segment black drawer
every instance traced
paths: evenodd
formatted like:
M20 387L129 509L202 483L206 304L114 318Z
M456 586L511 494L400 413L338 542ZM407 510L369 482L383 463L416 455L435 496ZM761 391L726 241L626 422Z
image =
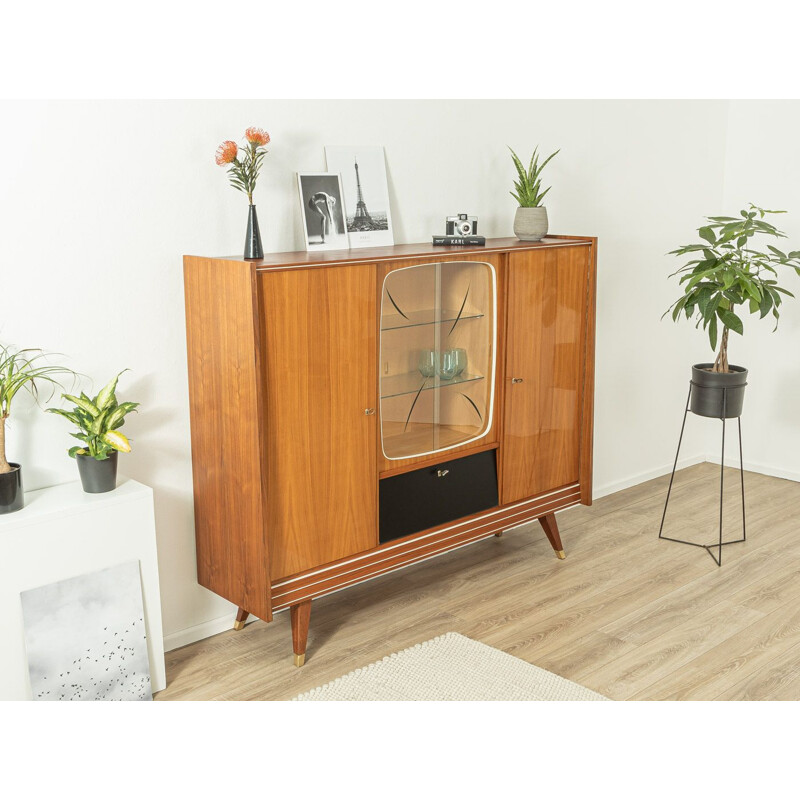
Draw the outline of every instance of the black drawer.
M380 528L379 535L381 543L436 526L497 506L498 498L496 451L492 450L438 464L384 479L379 482L379 504Z

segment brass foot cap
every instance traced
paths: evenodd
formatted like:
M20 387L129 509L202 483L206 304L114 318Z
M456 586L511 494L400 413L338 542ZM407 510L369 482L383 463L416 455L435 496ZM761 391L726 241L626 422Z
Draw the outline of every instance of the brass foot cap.
M565 559L566 557L565 552L562 550L557 550L559 551L555 551L558 558L561 559Z
M296 667L300 667L304 665L305 661L305 654L294 654L294 664Z
M498 538L503 536L503 532L501 531L496 533L495 532L495 537L499 537Z
M245 626L245 621L235 621L233 627L234 631L239 631L243 629Z

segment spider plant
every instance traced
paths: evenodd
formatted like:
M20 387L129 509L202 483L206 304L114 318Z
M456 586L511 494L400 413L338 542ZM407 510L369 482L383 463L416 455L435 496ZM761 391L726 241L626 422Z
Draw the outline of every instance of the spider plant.
M509 192L522 208L540 207L545 196L549 191L551 186L541 192L541 174L544 168L554 156L559 153L560 149L551 154L541 164L539 164L538 146L534 150L527 171L513 149L509 148L519 179L513 183L517 192Z
M36 348L13 349L9 346L0 344L0 474L11 472L12 468L7 460L5 444L5 422L10 416L12 403L17 394L24 389L38 402L40 389L48 385L51 390L50 398L57 388L64 389L60 379L69 376L74 380L76 373L65 367L47 363L47 356L43 350Z

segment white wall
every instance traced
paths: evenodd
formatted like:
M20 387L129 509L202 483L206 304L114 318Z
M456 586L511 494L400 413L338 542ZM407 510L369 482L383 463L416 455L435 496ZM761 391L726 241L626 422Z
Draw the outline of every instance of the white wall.
M120 383L121 397L142 401L142 410L125 429L134 439L134 453L121 459L121 471L154 487L165 633L173 645L213 632L216 619L231 612L229 604L197 585L195 578L181 254L240 254L245 234L246 199L228 187L224 171L213 163L213 152L222 139L239 137L250 123L266 127L273 140L256 196L265 250L278 251L303 247L293 171L324 169L324 144L377 143L385 145L397 242L425 241L443 228L443 216L463 211L477 215L486 236L510 235L515 204L508 194L513 174L506 143L525 156L539 142L544 152L563 148L546 170L553 187L547 202L553 232L600 236L597 339L596 488L604 493L662 472L671 464L691 363L704 353L702 340L692 327L658 320L677 292L665 275L677 266L665 253L687 239L703 215L721 208L728 107L725 102L435 101L227 101L223 102L89 102L7 103L0 105L0 151L5 155L0 195L0 340L23 346L39 346L67 354L69 365L94 377L97 386L122 367L131 367ZM9 456L23 463L27 489L76 479L75 465L64 452L72 442L62 421L20 401L9 435ZM778 405L778 394L798 382L796 367L776 377L765 404L785 423L789 406ZM686 460L702 460L707 449L703 434L690 427L684 453ZM770 204L792 204L771 185L747 194ZM736 134L736 152L746 150L746 136Z
M771 315L763 320L749 316L744 318L745 338L731 334L729 351L732 362L748 367L749 372L744 414L742 418L745 464L768 474L800 480L800 278L788 268L780 283L796 295L797 300L785 299L777 332L773 334L774 321ZM800 104L796 101L733 101L729 106L723 213L735 215L751 202L765 208L787 210L787 214L766 218L789 236L779 241L764 239L782 250L800 250ZM719 456L718 436L710 445L709 452Z

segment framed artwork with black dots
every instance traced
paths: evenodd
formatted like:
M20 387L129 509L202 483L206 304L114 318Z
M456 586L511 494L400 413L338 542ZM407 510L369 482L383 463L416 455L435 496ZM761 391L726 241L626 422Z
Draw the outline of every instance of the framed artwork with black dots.
M139 564L135 561L21 592L26 649L33 700L151 700L152 696Z

